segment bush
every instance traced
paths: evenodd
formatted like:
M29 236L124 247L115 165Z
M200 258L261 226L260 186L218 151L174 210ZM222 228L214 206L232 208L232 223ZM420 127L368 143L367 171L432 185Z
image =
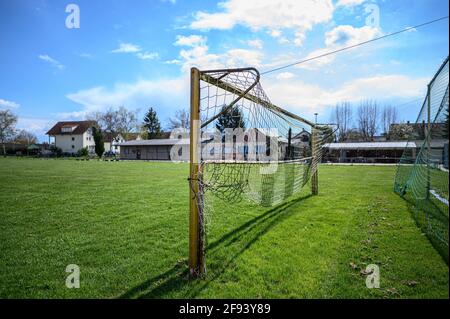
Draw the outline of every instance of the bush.
M88 147L86 147L81 149L77 152L77 156L80 157L86 157L90 154L89 153Z
M50 150L57 156L55 157L61 157L63 154L62 149L59 148L54 146L51 146Z

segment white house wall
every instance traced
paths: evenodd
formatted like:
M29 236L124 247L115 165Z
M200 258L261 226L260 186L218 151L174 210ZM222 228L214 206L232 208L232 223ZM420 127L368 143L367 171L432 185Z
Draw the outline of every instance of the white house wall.
M73 135L64 134L64 135L54 135L55 141L55 146L61 149L63 153L70 153L74 154L78 152L82 148L88 147L89 151L93 152L95 147L95 143L92 134L88 131L83 134Z

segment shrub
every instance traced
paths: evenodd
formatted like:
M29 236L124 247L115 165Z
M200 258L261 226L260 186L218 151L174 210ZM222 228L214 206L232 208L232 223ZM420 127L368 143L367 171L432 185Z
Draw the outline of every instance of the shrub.
M63 154L62 149L54 146L51 146L50 149L56 156L57 157L61 157Z
M86 157L90 154L89 153L88 147L85 147L81 149L77 152L77 156L80 157Z

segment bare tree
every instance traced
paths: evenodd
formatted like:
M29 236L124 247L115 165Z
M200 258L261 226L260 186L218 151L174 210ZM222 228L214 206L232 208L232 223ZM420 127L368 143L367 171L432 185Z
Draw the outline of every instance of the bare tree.
M10 110L0 110L0 142L2 143L3 149L3 155L6 156L6 149L5 145L6 141L12 137L15 133L15 126L17 122L17 116L13 114Z
M358 127L360 132L362 136L365 141L371 141L376 133L378 128L378 106L376 102L371 100L366 100L361 102L358 108Z
M117 129L117 111L111 108L110 108L103 112L98 111L89 115L88 114L88 119L96 121L98 125L103 132L110 133L116 133Z
M88 115L88 119L96 121L103 132L108 134L109 139L115 138L113 135L119 134L125 135L128 133L136 131L138 128L137 112L128 110L122 106L116 110L110 108L103 112L95 112ZM106 141L111 143L111 139Z
M347 136L350 129L352 118L352 113L351 104L348 102L342 102L337 104L334 109L332 115L332 121L339 126L338 136L338 140L343 141L347 139Z
M116 127L116 132L122 134L125 138L128 133L129 133L137 131L139 127L137 116L137 111L133 111L129 110L122 106L117 110L116 119L117 120Z
M393 124L397 122L397 110L394 106L390 105L386 105L383 110L382 114L381 115L381 119L383 128L383 132L389 140L390 136L390 128L391 124Z
M35 144L37 141L37 137L32 133L25 130L21 130L14 138L14 141L17 143L24 145L28 145Z
M190 127L190 114L187 110L183 109L176 111L175 116L170 118L169 121L169 130L172 130L178 128L189 129Z

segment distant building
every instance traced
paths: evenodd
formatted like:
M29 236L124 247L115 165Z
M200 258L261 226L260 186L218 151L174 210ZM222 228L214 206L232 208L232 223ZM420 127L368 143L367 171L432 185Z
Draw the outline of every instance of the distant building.
M92 133L92 127L97 123L94 121L69 121L65 122L58 122L45 134L49 135L49 141L52 136L54 139L54 145L62 150L63 153L72 154L76 154L80 150L86 147L90 153L94 153L95 149L95 144L94 139Z
M291 145L293 154L292 153L292 158L306 157L311 155L310 149L311 141L311 133L303 129L301 132L292 137Z
M28 146L23 144L12 142L6 142L5 144L0 145L0 154L3 155L3 150L5 150L7 155L22 155L26 154L27 147Z
M415 159L419 154L420 150L424 144L424 141L390 141L386 142L367 142L345 143L330 143L324 144L323 162L346 163L398 163L405 149L410 149L412 158ZM430 163L448 168L448 140L440 139L430 141Z
M225 160L230 159L240 161L252 160L248 156L253 153L257 160L261 160L273 154L279 158L285 158L287 150L288 142L286 138L273 135L272 132L261 129L256 129L257 134L256 138L260 143L252 147L244 144L236 146L236 148L219 143L220 145L210 144L215 142L213 133L202 141L203 151L210 153L206 156L214 157L214 154L219 157L217 160ZM181 161L189 161L190 155L190 139L185 135L180 134L177 138L159 138L147 140L136 140L119 143L120 149L120 159L125 160L169 160L173 159ZM297 139L293 139L292 144L298 152L303 152L305 145L309 145L309 133L305 131L304 135L296 135ZM271 138L276 138L278 143L276 153L271 154Z
M412 149L413 157L415 158L417 152L420 148L421 145L417 145L415 142L399 141L394 142L372 142L338 143L328 143L323 146L324 149L323 162L344 163L398 163L406 147Z
M104 133L103 137L104 139L104 144L105 152L110 152L113 154L119 155L120 153L120 144L125 142L128 141L137 140L141 140L141 137L139 133L128 133L121 135L123 134Z
M171 160L171 150L174 145L178 145L176 152L177 158L182 161L189 161L189 139L153 139L149 140L135 140L124 142L119 144L120 148L120 159L125 160Z

